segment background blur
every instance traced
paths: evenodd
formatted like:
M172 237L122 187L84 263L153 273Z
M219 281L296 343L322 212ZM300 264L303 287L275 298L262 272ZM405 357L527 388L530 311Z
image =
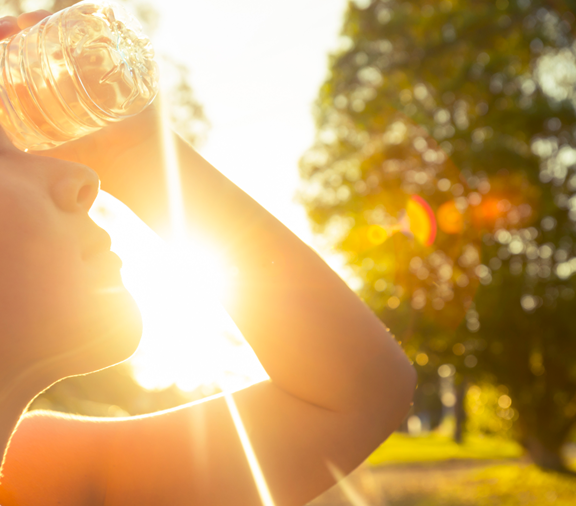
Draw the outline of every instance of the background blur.
M576 1L499 0L413 0L292 0L288 2L257 0L131 0L127 3L144 25L166 67L163 77L169 96L173 127L224 173L315 248L388 325L417 367L420 379L414 406L402 427L352 475L314 502L323 505L576 505L576 431L576 276ZM97 416L127 416L164 409L229 388L238 388L267 377L255 357L217 301L230 270L216 252L203 250L201 237L185 262L113 198L102 193L91 213L113 236L114 248L124 259L123 277L142 308L146 330L140 350L129 363L89 376L62 381L31 406ZM2 0L3 15L41 8L57 10L75 2L55 0Z

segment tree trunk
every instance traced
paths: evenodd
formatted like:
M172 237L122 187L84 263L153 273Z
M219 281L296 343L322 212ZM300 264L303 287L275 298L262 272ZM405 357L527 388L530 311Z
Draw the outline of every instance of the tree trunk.
M551 448L543 444L540 440L533 436L529 436L523 443L531 458L536 465L543 469L552 471L573 474L567 467L561 454L561 447Z
M457 444L461 444L463 441L464 426L466 421L465 400L468 385L466 379L463 379L459 384L455 386L455 390L456 402L454 408L455 423L454 434L454 440Z

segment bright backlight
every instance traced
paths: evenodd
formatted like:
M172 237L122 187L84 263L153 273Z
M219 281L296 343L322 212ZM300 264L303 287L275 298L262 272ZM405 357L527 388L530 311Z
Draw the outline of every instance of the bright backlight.
M226 292L230 270L222 258L205 246L199 238L190 238L173 246L163 241L125 206L102 190L91 212L92 218L112 236L113 249L123 260L122 276L125 285L138 303L144 322L144 332L139 350L131 360L136 380L146 389L162 389L174 384L187 392L203 386L210 392L217 388L235 389L268 378L261 365L233 322L218 302Z

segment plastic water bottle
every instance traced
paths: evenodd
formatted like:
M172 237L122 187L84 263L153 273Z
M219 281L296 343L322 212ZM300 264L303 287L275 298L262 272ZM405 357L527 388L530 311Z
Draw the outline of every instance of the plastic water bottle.
M158 69L150 41L144 34L138 21L119 5L104 1L84 1L51 15L37 24L0 43L0 123L16 147L22 150L41 150L51 148L93 132L109 124L139 113L152 102L158 91Z

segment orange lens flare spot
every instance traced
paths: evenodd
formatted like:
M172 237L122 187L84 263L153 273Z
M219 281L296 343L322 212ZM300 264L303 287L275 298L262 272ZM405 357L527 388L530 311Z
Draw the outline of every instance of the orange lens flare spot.
M432 245L436 237L437 227L435 215L428 203L421 197L416 195L412 195L407 202L406 207L401 213L397 223L387 227L375 224L368 227L365 232L365 237L370 246L377 246L383 243L397 233L401 233L412 239L413 239L426 246Z
M449 201L444 203L439 207L437 212L439 229L448 234L457 234L462 232L464 228L464 216L458 209L454 200Z
M409 220L409 231L413 234L417 241L426 246L431 246L436 238L437 228L436 218L432 209L428 203L421 197L417 195L412 195L408 201L406 208L406 213Z
M505 202L509 204L509 202L496 197L489 197L483 199L482 203L474 209L473 218L475 225L479 227L492 227L500 217L504 216L506 208L502 203Z

